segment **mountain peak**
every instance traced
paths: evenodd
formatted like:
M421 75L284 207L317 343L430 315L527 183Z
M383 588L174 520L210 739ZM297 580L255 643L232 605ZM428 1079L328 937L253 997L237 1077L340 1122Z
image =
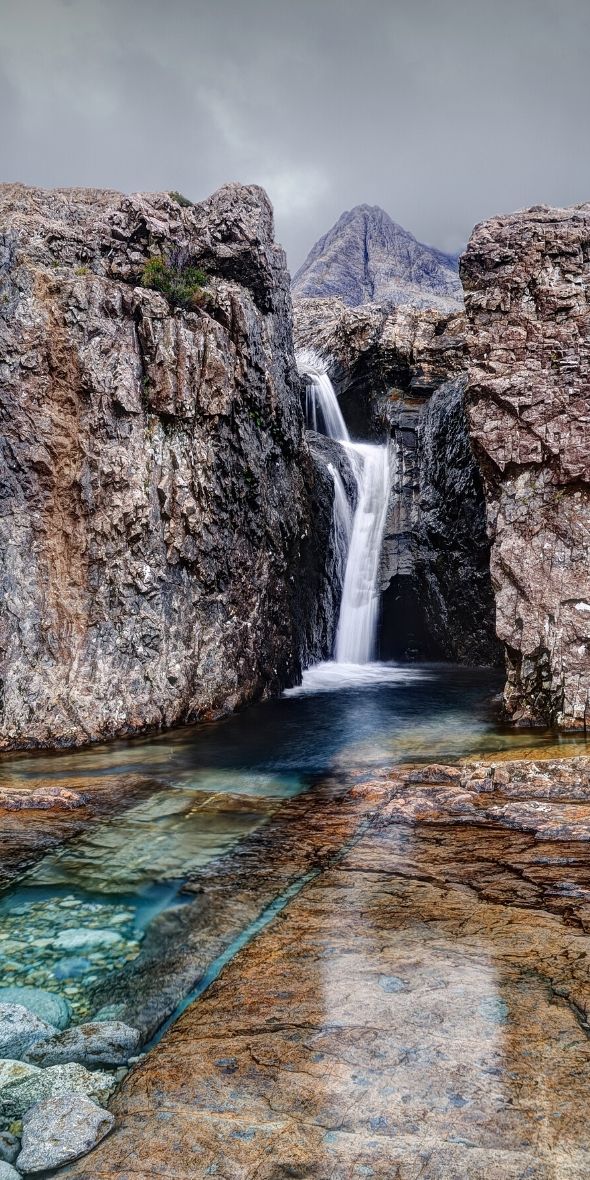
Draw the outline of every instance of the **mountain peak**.
M422 243L390 217L380 206L361 204L343 213L335 224L314 246L293 279L293 295L298 298L336 296L351 307L373 302L391 305L404 304L450 308L459 306L463 299L456 258Z

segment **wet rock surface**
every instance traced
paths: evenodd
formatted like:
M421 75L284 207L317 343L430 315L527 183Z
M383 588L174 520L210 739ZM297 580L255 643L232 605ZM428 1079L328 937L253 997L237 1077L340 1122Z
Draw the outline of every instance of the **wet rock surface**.
M590 424L588 390L590 372L588 290L590 279L590 205L564 210L539 207L486 221L475 229L461 264L468 324L469 381L467 402L471 436L484 479L492 547L492 576L495 590L498 634L506 649L507 675L505 703L508 716L518 724L554 724L564 729L585 729L590 711Z
M566 760L504 761L397 769L340 796L316 801L316 867L274 920L241 951L126 1080L112 1107L119 1125L90 1158L67 1170L67 1176L89 1179L207 1176L275 1178L294 1174L329 1180L369 1175L385 1180L418 1169L424 1180L478 1179L485 1173L501 1180L582 1180L590 1165L586 1096L590 1080L587 850L590 837L590 758ZM293 855L308 826L308 816L298 826L290 815Z
M65 1094L59 1097L47 1099L34 1106L24 1117L22 1148L17 1160L18 1167L23 1172L34 1174L56 1168L87 1153L108 1134L114 1123L113 1116L109 1112L77 1094Z
M474 665L500 666L503 652L495 633L495 605L491 586L485 504L481 478L472 453L464 407L464 318L461 313L403 306L394 308L370 304L351 309L336 299L301 299L294 304L296 346L314 349L327 359L330 376L339 392L339 400L353 437L390 437L391 496L383 544L381 571L382 615L380 650L382 657L400 659L446 659Z
M222 713L276 691L298 673L300 654L314 648L315 639L306 629L316 586L310 570L315 468L305 444L292 347L289 284L284 255L274 241L271 206L260 188L228 185L203 204L184 208L166 194L125 196L101 189L45 190L7 184L0 189L0 339L5 360L0 391L6 484L0 528L4 558L0 658L3 685L0 742L4 747L73 745ZM161 293L141 286L145 261L159 257L180 272L190 264L206 271L207 289L188 307L173 307Z
M47 850L60 845L101 821L107 816L127 807L136 801L155 792L163 783L157 779L143 774L108 775L73 779L67 794L74 794L81 805L71 809L69 803L63 806L63 791L55 794L51 784L39 785L33 777L32 783L25 777L18 787L13 786L15 775L11 775L11 786L0 785L0 886L4 886L16 876L39 860ZM39 812L33 803L40 792L52 801L52 806ZM11 803L16 797L19 805L15 808ZM6 796L10 802L5 806ZM0 955L3 947L0 940Z

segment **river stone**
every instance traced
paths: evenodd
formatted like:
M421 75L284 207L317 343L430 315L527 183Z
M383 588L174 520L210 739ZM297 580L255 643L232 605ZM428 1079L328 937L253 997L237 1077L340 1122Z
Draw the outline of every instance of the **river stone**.
M52 942L55 949L69 952L82 950L87 951L104 947L111 947L123 941L122 937L118 932L108 929L98 929L79 927L63 930Z
M0 1180L20 1180L20 1174L9 1162L0 1160Z
M20 1171L28 1173L42 1172L75 1160L91 1151L108 1133L114 1125L114 1118L111 1113L76 1093L65 1093L60 1096L44 1100L28 1111L23 1120L22 1149L16 1161Z
M91 1097L99 1101L106 1101L114 1087L115 1081L110 1074L97 1071L91 1072L78 1063L61 1064L41 1069L35 1066L18 1062L0 1062L0 1116L15 1119L20 1118L30 1107L49 1097L58 1097L67 1092Z
M115 1066L126 1065L139 1046L140 1034L138 1030L122 1022L117 1021L92 1022L72 1027L32 1047L26 1056L27 1060L42 1066L56 1065L65 1062L76 1062L88 1066Z
M16 1136L7 1131L2 1131L0 1134L0 1161L10 1163L14 1162L20 1150L20 1141Z
M53 973L56 979L63 980L78 978L88 973L92 970L92 964L89 959L77 956L64 958L58 961L55 965Z
M66 1028L71 1018L71 1008L69 1002L60 995L39 988L15 985L0 988L0 1004L5 1003L21 1004L31 1012L58 1030Z
M0 1003L0 1057L12 1059L24 1056L27 1050L38 1041L51 1037L57 1030L54 1026L41 1019L23 1005L19 1003Z

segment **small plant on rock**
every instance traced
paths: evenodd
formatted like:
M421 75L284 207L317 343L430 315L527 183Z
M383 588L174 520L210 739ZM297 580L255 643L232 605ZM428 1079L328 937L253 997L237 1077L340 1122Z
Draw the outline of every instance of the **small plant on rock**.
M195 203L179 192L177 191L172 191L168 193L169 197L182 207L193 207Z
M207 281L207 277L203 271L195 266L189 265L177 268L168 264L162 257L152 257L144 264L141 281L144 287L158 291L166 297L172 305L189 309L199 306L203 303L205 296L203 289Z

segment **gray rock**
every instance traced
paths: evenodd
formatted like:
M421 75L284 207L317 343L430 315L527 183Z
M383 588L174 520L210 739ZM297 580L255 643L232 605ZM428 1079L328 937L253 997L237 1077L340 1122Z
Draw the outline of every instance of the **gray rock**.
M100 929L79 927L64 930L56 937L53 943L54 948L58 950L71 951L83 950L88 951L102 947L110 947L122 942L122 937L118 932L108 929Z
M28 1111L23 1120L22 1149L16 1161L21 1172L32 1173L46 1171L77 1159L92 1150L108 1133L114 1125L114 1118L111 1113L76 1093L65 1093L61 1096L44 1100Z
M293 279L293 295L298 298L337 296L351 307L372 301L390 305L408 304L421 307L456 307L462 304L462 290L458 272L458 259L417 241L414 236L396 223L378 206L359 205L343 214L335 225L315 245Z
M0 1180L20 1180L20 1173L8 1162L0 1160Z
M80 978L92 970L92 964L89 959L82 957L70 957L59 960L55 965L53 973L56 979L61 980Z
M6 1130L0 1133L0 1161L10 1163L14 1162L20 1150L20 1140L14 1135Z
M10 1003L22 1005L41 1019L60 1030L66 1028L71 1018L71 1008L69 1002L58 994L38 988L23 986L9 986L0 988L0 1003Z
M21 1004L17 1003L0 1003L0 1058L21 1058L29 1048L37 1042L51 1036L56 1032L56 1028L40 1018Z
M47 1066L70 1062L75 1062L88 1066L114 1066L125 1065L138 1048L141 1035L138 1030L122 1022L117 1021L103 1022L91 1022L70 1028L34 1046L26 1056L26 1060L42 1066Z
M66 1092L72 1092L94 1098L98 1101L106 1101L116 1083L110 1074L99 1071L91 1072L78 1063L61 1064L41 1069L31 1064L11 1061L0 1061L0 1117L18 1119L33 1105L49 1097L57 1097Z

